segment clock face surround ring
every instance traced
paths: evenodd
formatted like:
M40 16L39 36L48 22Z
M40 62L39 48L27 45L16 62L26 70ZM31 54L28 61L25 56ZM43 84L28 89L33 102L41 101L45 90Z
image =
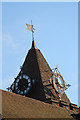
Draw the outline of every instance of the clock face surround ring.
M53 77L53 84L54 86L56 91L60 94L62 94L65 90L65 82L63 78L60 73L56 72L54 72ZM61 83L61 85L58 80L58 79L59 77L59 79Z
M20 75L16 80L15 85L15 89L17 94L25 95L30 91L31 87L31 81L30 77L24 74L22 75Z

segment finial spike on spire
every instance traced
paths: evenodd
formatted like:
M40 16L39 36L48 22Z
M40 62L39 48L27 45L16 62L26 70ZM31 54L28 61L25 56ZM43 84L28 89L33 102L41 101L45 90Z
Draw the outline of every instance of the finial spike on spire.
M37 49L36 45L33 39L32 44L32 48Z

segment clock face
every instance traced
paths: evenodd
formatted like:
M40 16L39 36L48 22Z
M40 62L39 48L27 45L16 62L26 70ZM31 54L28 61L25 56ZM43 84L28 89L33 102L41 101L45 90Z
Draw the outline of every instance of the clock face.
M23 95L25 95L30 91L31 87L31 80L29 76L25 75L22 75L18 77L15 83L15 89L16 93Z
M65 90L65 82L63 78L60 73L56 72L54 72L53 79L53 83L56 91L60 94L62 94Z
M59 97L61 98L62 95L66 89L66 84L62 76L58 70L57 68L56 68L53 73L51 77L50 76L50 80L49 80L52 85L55 89L58 94Z

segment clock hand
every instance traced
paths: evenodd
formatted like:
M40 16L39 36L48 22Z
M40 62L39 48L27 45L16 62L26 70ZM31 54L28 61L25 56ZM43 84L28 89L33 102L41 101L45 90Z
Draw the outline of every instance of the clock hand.
M26 88L26 86L22 86L25 88Z

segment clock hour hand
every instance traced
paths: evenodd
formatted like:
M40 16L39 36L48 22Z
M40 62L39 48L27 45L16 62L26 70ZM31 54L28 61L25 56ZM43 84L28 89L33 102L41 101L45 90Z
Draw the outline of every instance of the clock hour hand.
M24 86L22 87L26 89L26 86Z

